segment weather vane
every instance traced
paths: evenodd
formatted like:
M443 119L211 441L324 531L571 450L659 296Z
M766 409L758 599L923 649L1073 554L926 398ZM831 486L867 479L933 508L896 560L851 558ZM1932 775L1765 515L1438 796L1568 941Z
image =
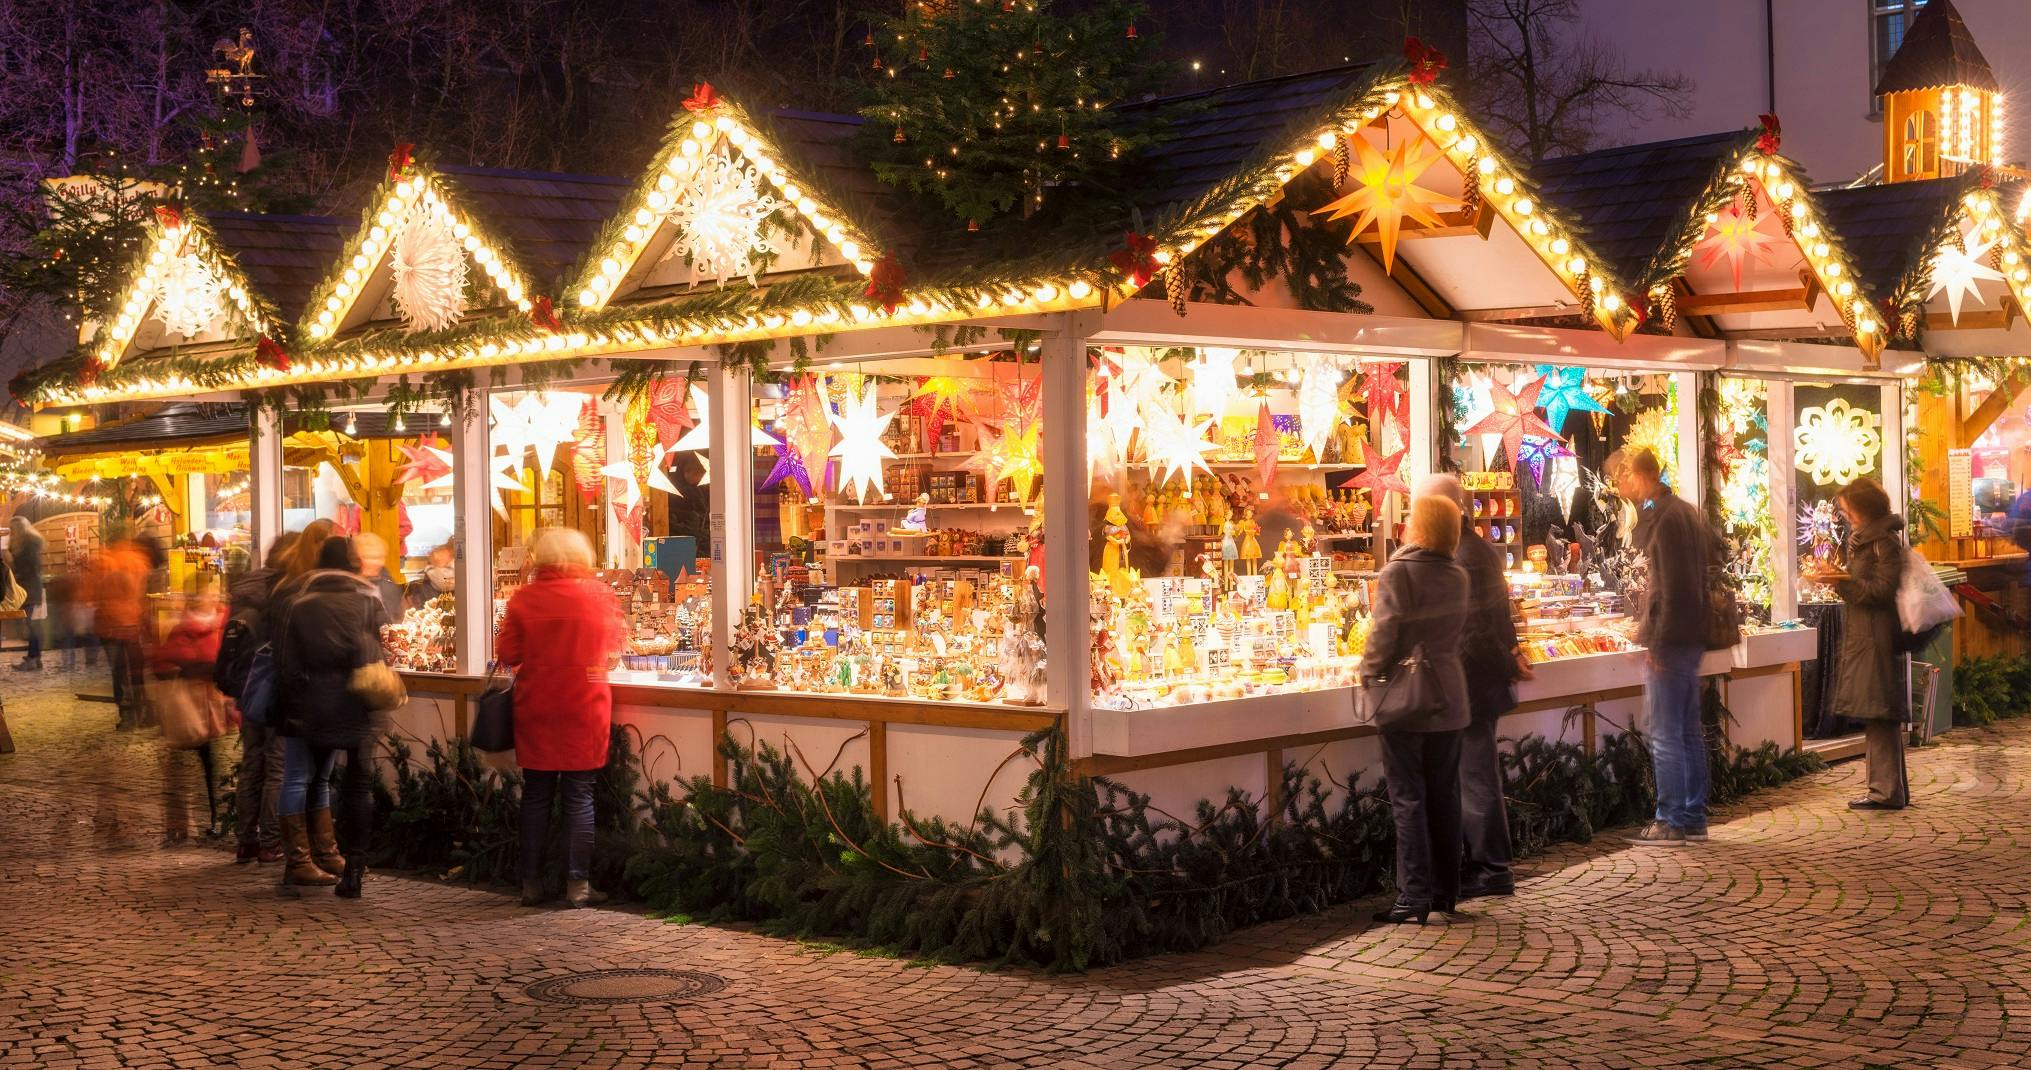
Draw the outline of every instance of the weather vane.
M237 95L243 107L252 107L255 102L255 83L264 77L253 72L253 65L256 54L251 27L241 27L235 39L221 39L213 45L212 52L222 57L228 65L206 70L207 83L217 86L223 97L230 98Z

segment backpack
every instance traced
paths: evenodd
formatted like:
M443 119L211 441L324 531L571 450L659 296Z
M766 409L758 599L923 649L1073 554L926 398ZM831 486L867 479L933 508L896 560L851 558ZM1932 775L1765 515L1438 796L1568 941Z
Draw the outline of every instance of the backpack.
M214 682L222 693L238 701L242 699L250 667L261 644L254 623L242 616L233 616L227 623L223 631L214 672Z
M250 655L240 694L236 696L242 721L257 727L266 727L271 724L276 692L277 680L272 644L263 643Z

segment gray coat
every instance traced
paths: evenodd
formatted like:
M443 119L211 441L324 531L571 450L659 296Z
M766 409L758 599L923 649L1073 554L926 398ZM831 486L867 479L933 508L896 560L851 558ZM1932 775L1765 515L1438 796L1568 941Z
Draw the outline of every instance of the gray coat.
M1706 573L1712 533L1699 509L1666 488L1656 499L1638 505L1638 519L1631 543L1644 554L1648 579L1637 617L1637 642L1647 647L1705 646L1711 609L1707 598Z
M1383 676L1420 645L1428 665L1436 674L1446 701L1443 711L1424 722L1394 727L1392 731L1415 732L1453 731L1467 727L1470 720L1467 684L1461 661L1461 641L1469 614L1469 580L1466 572L1450 558L1413 545L1394 553L1378 577L1373 610L1373 621L1361 667L1363 677Z
M1461 642L1462 665L1467 677L1471 711L1477 719L1492 719L1516 706L1514 683L1520 676L1516 655L1518 641L1501 552L1473 529L1471 518L1463 517L1463 530L1454 558L1469 577L1470 610Z
M1909 720L1909 692L1904 673L1904 656L1894 652L1894 642L1902 627L1895 602L1907 557L1901 536L1905 523L1894 514L1859 527L1849 538L1848 576L1834 585L1843 602L1841 635L1831 711L1858 720Z

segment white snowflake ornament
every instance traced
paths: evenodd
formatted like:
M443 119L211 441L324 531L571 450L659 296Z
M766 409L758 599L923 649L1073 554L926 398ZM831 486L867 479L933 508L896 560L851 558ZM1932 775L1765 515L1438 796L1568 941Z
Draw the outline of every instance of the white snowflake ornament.
M389 254L391 277L390 296L409 333L439 330L456 324L465 311L468 268L465 251L446 212L421 207L410 214L395 239Z
M765 231L767 218L781 207L775 197L765 192L757 169L725 152L708 155L667 216L678 232L669 256L688 258L692 270L701 277L723 281L740 276L754 283L763 263L777 251Z
M191 339L215 330L226 314L224 286L218 275L197 255L185 253L171 259L157 278L151 295L155 317L170 332Z

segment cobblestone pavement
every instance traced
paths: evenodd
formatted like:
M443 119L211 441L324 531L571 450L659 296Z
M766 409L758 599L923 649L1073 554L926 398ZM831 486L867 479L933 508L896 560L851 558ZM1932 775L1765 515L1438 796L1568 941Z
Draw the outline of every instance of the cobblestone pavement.
M1862 815L1843 809L1861 779L1854 764L1779 790L1720 816L1709 844L1673 851L1599 842L1535 859L1520 893L1439 927L1373 929L1363 920L1373 904L1249 930L1212 949L1068 977L915 965L806 947L737 930L670 924L624 911L523 910L500 894L400 877L371 876L363 901L272 896L273 867L237 867L216 847L161 848L163 755L152 733L113 734L113 708L72 699L81 678L0 676L18 754L0 757L0 1064L9 1067L1040 1067L1118 1070L1139 1067L2019 1067L2031 1065L2031 869L2030 724L1956 736L1912 756L1913 811ZM700 970L727 984L690 1002L597 1006L541 1003L524 991L534 981L611 967Z

